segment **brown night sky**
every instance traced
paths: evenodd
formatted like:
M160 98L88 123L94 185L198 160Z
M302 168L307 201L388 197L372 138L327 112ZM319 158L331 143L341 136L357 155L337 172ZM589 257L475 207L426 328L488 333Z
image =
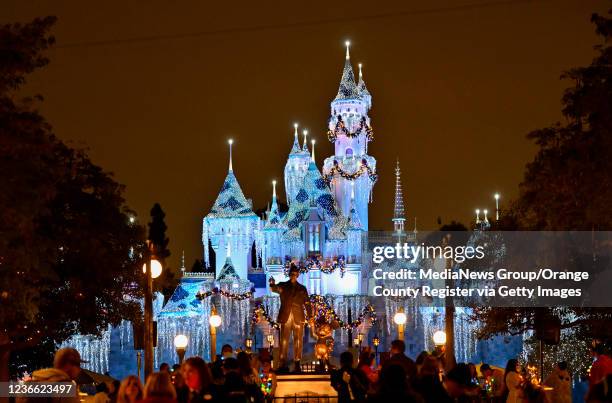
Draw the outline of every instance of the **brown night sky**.
M525 138L526 133L560 119L560 96L568 83L558 80L562 70L590 63L596 38L589 20L591 12L605 12L610 5L606 0L544 1L471 1L235 2L107 1L101 2L4 0L0 14L0 23L26 21L37 16L56 15L59 19L54 31L58 47L49 52L51 65L31 77L27 91L45 95L42 110L61 138L89 148L94 162L115 173L117 180L127 185L127 202L143 216L157 200L166 212L173 266L184 248L188 264L201 255L201 220L211 207L227 170L227 138L234 137L234 170L246 196L253 199L255 208L264 206L271 197L271 179L281 180L292 139L292 122L297 121L318 139L317 158L319 165L333 150L325 135L330 103L336 93L344 59L343 40L352 40L352 61L364 63L364 78L373 97L372 121L376 136L368 151L378 160L379 177L370 211L371 229L390 229L394 188L393 167L398 156L402 167L407 220L417 215L420 229L436 228L436 217L468 221L476 207L493 209L492 193L499 191L504 201L516 196L525 163L533 157L534 148Z

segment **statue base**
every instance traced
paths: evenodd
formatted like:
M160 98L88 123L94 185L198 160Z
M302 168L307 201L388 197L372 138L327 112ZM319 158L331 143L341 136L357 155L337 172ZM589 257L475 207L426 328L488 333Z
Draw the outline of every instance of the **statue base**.
M329 374L288 374L284 375L277 375L277 383L275 393L275 399L284 398L288 401L293 402L297 401L302 402L318 402L321 397L329 398L333 401L337 401L337 393L331 385Z

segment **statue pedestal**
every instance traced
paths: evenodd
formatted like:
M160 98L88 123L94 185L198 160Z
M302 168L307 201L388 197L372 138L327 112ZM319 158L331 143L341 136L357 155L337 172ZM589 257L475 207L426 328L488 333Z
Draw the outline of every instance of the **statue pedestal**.
M299 401L300 402L318 402L320 397L330 397L333 401L337 401L337 393L331 385L329 374L289 374L285 375L277 375L277 384L275 392L275 397L280 402L286 401L291 402Z

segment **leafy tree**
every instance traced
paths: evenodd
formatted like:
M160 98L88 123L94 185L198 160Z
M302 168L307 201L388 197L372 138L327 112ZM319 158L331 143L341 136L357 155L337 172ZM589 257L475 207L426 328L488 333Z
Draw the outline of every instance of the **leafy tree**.
M131 319L141 311L135 299L141 296L138 284L141 262L129 256L138 256L144 240L144 228L129 223L130 210L126 207L123 195L124 187L114 181L111 175L92 163L84 151L71 148L53 135L51 127L35 108L40 96L20 98L19 92L28 74L49 63L43 53L55 42L49 31L55 20L53 16L22 24L0 26L0 173L0 266L0 382L9 379L9 360L14 370L32 369L17 366L34 360L36 367L48 364L51 348L76 333L97 334L125 318Z
M166 301L170 298L178 282L178 275L177 270L166 265L166 259L172 254L168 248L169 240L166 236L167 225L165 223L165 213L159 203L155 203L150 212L151 217L151 221L148 225L149 229L148 239L154 245L155 255L157 259L161 262L164 268L160 277L154 281L154 285L155 289L161 291Z
M598 54L589 66L572 69L562 75L563 79L571 80L573 85L565 91L562 100L564 120L549 127L533 131L526 136L535 142L539 148L533 161L527 165L519 196L499 223L494 224L495 229L514 230L612 230L612 216L610 210L612 198L612 49L609 45L612 38L612 20L595 13L591 19L602 39L602 44L595 46ZM480 336L487 337L501 333L520 334L534 329L541 317L559 317L566 344L586 338L610 338L609 324L612 320L612 312L608 309L569 307L543 308L503 308L481 307L476 310L474 318L481 323ZM562 346L557 351L572 350Z

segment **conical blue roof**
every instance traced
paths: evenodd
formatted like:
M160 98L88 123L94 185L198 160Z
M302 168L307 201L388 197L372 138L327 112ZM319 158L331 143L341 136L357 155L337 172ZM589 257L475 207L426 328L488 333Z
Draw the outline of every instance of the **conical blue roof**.
M252 207L245 197L239 184L232 170L230 170L227 175L217 198L206 218L231 218L256 216L252 209Z
M295 239L299 239L300 235L300 226L302 222L308 219L310 210L311 202L318 207L323 214L323 219L335 222L342 217L339 213L339 209L327 184L323 178L315 163L311 160L303 184L297 193L289 208L286 218L287 231L284 238Z

